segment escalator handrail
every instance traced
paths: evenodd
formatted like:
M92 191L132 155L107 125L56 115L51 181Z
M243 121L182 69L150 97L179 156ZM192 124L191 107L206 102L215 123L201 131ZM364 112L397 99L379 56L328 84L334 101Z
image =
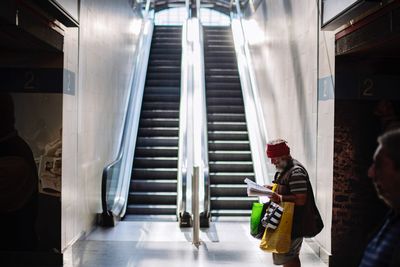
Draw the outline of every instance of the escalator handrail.
M178 220L187 210L186 190L187 188L187 170L188 166L187 149L187 144L188 132L187 121L188 107L187 103L188 97L188 69L189 65L187 61L188 60L187 51L187 47L188 43L187 38L187 19L182 26L182 39L181 74L181 91L179 117L179 127L178 162L177 185L177 214Z
M201 148L202 146L201 154L202 172L199 177L204 177L204 206L203 215L209 218L210 212L210 184L209 169L208 146L208 128L206 100L205 72L204 51L204 44L203 27L201 23L199 23L199 63L199 69L200 71L199 76L199 80L200 84L199 88L201 91L202 101L202 106L201 110L202 114L201 128Z
M128 95L128 101L124 118L122 134L120 141L120 145L116 159L105 167L102 174L101 193L102 209L103 215L123 218L126 209L129 190L129 185L131 172L127 169L122 175L118 174L119 191L114 199L117 199L116 203L109 209L107 195L109 188L107 188L107 184L108 180L112 174L112 169L122 162L126 156L126 144L133 146L132 150L134 151L136 140L142 98L143 96L144 87L151 40L153 31L153 20L145 17L142 22L141 28L138 36L139 42L138 46L135 50L134 57L135 62L130 81L130 89ZM131 162L127 161L130 166L130 170L132 169L133 155L133 151L129 158L132 158ZM137 123L131 128L129 125L131 121L135 121ZM133 132L136 133L134 136L134 140L127 140L131 137Z
M248 42L243 25L242 13L240 5L237 0L235 4L237 25L236 25L239 38L234 38L235 47L238 63L238 69L240 77L244 100L245 106L246 121L256 121L248 126L249 137L254 168L256 182L262 184L266 184L271 182L269 177L273 177L274 172L272 167L268 163L268 159L264 150L268 138L262 106L260 100L259 92L256 80ZM234 17L232 17L231 19L233 24ZM231 29L235 28L233 25Z

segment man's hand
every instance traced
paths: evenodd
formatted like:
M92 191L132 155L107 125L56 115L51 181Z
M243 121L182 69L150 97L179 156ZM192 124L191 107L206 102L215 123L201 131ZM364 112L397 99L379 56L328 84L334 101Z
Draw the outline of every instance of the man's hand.
M264 187L270 189L271 191L273 187L272 186L272 185L264 185Z
M269 198L270 198L270 200L274 202L279 204L282 200L282 199L281 195L278 194L274 192Z

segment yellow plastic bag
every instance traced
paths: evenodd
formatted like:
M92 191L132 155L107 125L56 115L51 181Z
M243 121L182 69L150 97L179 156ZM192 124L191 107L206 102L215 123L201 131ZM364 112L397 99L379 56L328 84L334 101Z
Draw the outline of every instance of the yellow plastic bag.
M284 202L280 204L284 209L282 217L277 229L273 230L267 228L265 231L261 241L260 248L265 251L277 253L286 253L289 251L291 243L291 236L293 220L294 208L294 203L290 202Z

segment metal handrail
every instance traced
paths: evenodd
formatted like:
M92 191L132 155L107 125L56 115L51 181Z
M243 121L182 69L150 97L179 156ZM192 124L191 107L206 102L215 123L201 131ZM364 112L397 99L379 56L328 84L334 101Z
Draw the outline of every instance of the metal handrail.
M177 194L177 217L181 227L186 227L191 226L191 216L188 211L188 201L187 196L189 188L188 187L188 178L191 174L192 163L190 155L191 140L190 136L192 132L190 125L190 112L188 103L190 102L191 94L189 90L192 86L192 82L191 75L192 73L190 61L190 56L191 46L188 39L188 28L190 13L190 9L189 0L186 0L185 4L186 10L186 19L182 27L182 41L181 39L182 46L181 69L181 93L179 119L179 133L178 156Z
M181 71L181 96L180 100L179 123L178 165L177 190L177 216L180 220L185 213L187 209L186 205L187 171L187 164L188 166L187 157L187 114L188 84L187 53L187 23L185 22L182 27L182 48Z
M204 192L203 205L202 220L203 226L207 226L207 222L210 217L210 184L209 169L208 146L208 138L207 115L206 98L205 75L204 50L204 43L203 28L199 20L198 30L199 36L198 51L199 49L199 71L197 80L199 84L201 99L202 106L200 111L202 114L201 127L200 125L201 133L201 156L202 172L200 177L204 177Z
M128 102L126 106L121 138L119 149L116 159L105 167L102 174L101 192L102 212L102 224L112 226L115 224L115 218L120 218L124 216L127 204L127 198L129 191L130 176L133 160L134 149L127 149L128 145L131 148L135 146L140 114L141 102L143 95L146 72L153 29L153 22L148 17L148 9L143 19L139 35L139 44L134 53L135 63L130 81L131 88L128 93ZM113 202L109 199L108 194L112 186L112 182L116 186L116 190L113 194ZM115 182L112 179L115 173L117 177ZM130 128L132 121L134 125Z

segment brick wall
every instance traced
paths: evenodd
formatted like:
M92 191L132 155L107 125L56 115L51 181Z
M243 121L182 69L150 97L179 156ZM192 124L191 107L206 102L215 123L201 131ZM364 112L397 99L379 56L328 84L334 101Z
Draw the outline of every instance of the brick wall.
M377 197L371 181L367 176L367 172L372 160L373 153L376 147L376 138L380 132L380 127L379 120L374 116L373 111L377 101L347 100L337 100L335 104L334 163L333 200L332 229L332 262L331 266L349 267L358 265L362 253L370 235L380 222L384 213L386 212L386 208L383 204Z

